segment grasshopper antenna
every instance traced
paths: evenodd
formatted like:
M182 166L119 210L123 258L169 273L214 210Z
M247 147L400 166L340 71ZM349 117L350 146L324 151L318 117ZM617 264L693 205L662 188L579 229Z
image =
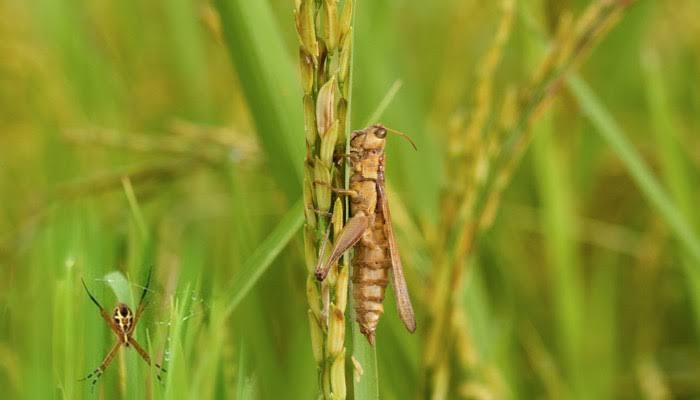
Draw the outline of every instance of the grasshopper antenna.
M416 145L409 135L403 132L399 131L395 129L385 127L386 130L390 132L398 135L404 138L411 144L413 148L417 151L417 149Z

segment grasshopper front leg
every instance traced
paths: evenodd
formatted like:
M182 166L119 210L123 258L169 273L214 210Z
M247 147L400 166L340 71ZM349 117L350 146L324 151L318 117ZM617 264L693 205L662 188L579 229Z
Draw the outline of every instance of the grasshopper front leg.
M314 180L313 183L315 185L330 186L331 191L335 194L339 196L347 196L352 198L356 198L357 196L361 196L361 195L358 191L350 189L346 189L342 188L332 187L329 183L316 180Z

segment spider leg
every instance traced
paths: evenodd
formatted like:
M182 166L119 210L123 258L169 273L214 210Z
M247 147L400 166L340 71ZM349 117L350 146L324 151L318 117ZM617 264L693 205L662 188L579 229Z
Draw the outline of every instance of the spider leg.
M135 313L132 331L135 327L139 320L143 311L145 303L144 302L146 296L149 290L152 272L153 267L151 266L149 270L147 280L138 305Z
M94 392L94 388L98 380L102 375L113 359L123 342L117 341L112 348L108 353L98 368L93 371L84 378L80 379L79 381L91 380L92 387L90 390Z
M102 317L108 324L114 333L119 337L121 333L118 328L115 324L111 316L102 306L91 293L88 288L83 278L81 278L84 287L88 295L92 301L99 309Z
M163 383L161 373L167 373L167 370L157 363L152 363L150 355L146 352L143 348L131 335L128 339L130 344L144 360L149 366L151 365L155 366L158 370L158 372L156 376L159 382Z

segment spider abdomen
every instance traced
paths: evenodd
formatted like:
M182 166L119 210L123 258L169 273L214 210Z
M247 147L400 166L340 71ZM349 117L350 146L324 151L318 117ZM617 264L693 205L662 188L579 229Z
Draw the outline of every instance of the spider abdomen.
M133 326L133 314L130 308L124 303L119 303L115 308L113 312L113 319L115 324L119 331L123 333L125 336L132 332Z

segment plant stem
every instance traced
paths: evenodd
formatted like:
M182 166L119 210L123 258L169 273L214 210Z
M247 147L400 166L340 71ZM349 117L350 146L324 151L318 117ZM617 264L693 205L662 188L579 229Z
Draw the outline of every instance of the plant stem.
M341 11L336 0L299 0L295 12L295 20L300 42L299 57L303 98L306 153L304 164L304 207L306 220L304 230L306 262L308 274L307 281L308 315L314 356L317 363L320 392L324 399L345 399L347 394L345 371L345 314L349 281L349 272L346 259L333 266L325 280L320 283L316 281L314 270L318 261L330 249L340 233L348 213L346 201L332 193L332 187L347 187L347 177L344 165L336 163L347 152L351 81L353 1L345 0Z

